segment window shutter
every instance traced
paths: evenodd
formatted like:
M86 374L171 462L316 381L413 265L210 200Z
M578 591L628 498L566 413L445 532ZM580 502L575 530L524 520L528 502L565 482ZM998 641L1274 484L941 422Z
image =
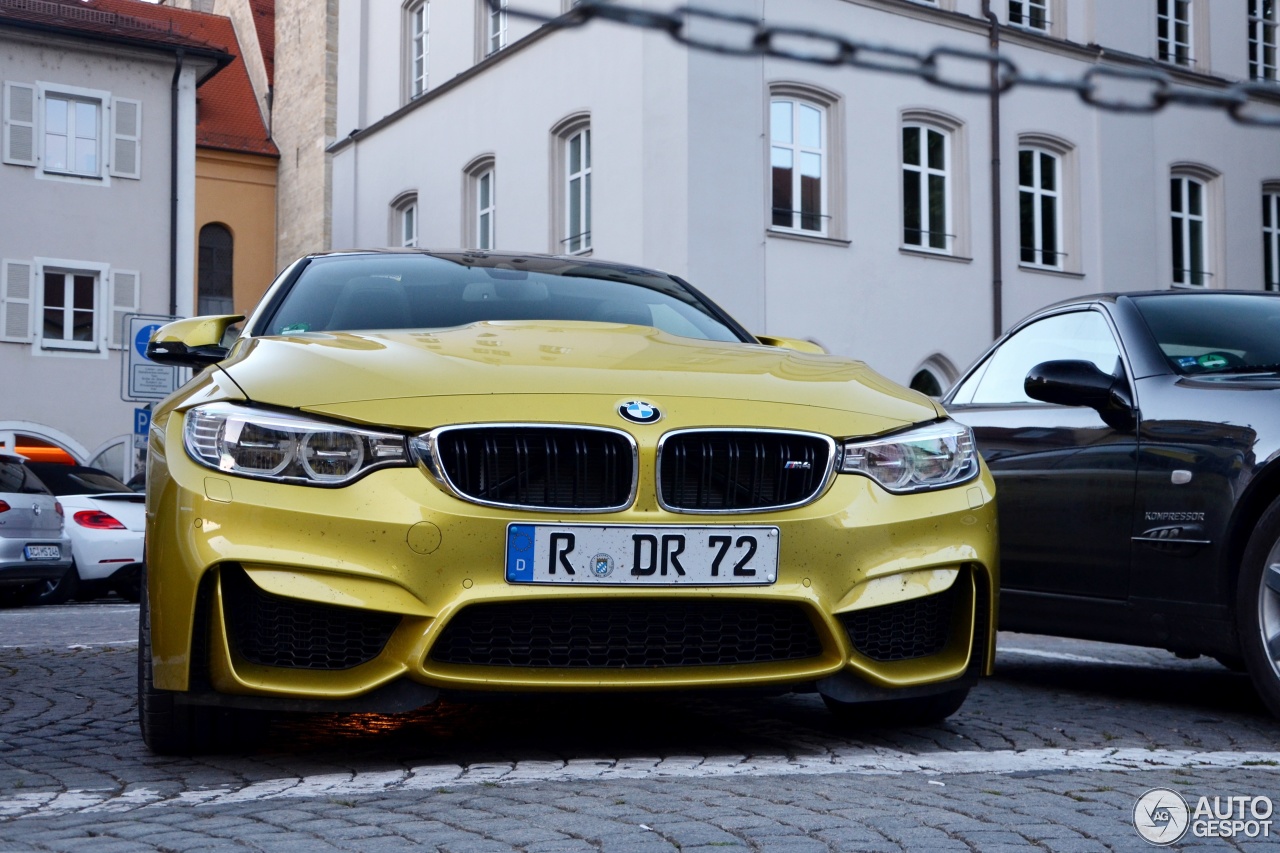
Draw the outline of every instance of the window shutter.
M3 274L0 283L0 340L26 342L31 341L32 309L32 280L33 264L23 261L6 260L0 263L0 270Z
M125 316L137 312L139 292L139 273L135 271L114 270L111 277L111 312L110 347L115 348L123 348L128 346L130 342L125 340L125 333L123 326Z
M4 88L4 118L3 163L33 167L37 165L36 158L35 119L36 91L34 86L6 81Z
M112 135L109 173L116 177L139 179L140 172L141 102L137 100L118 98L113 98L111 102L112 112Z

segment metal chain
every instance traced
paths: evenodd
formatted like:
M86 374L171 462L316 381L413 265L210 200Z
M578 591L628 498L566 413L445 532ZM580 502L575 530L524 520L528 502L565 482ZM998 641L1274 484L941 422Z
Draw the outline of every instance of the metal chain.
M755 18L686 4L664 13L609 0L581 0L566 13L556 16L513 5L500 8L508 14L560 29L578 28L599 20L663 32L689 48L730 56L763 56L825 66L842 66L917 77L939 87L972 94L1002 94L1019 87L1071 91L1092 107L1119 113L1152 114L1171 104L1224 110L1237 124L1280 129L1280 84L1258 81L1242 82L1214 90L1177 84L1172 76L1156 68L1130 68L1097 64L1078 78L1025 74L1007 55L947 46L922 52L896 46L859 41L807 27L768 24ZM491 10L498 11L501 0L486 0Z

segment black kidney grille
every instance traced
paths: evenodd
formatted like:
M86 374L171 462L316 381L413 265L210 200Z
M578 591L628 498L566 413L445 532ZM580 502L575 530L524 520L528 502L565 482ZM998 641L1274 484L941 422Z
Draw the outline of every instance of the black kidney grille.
M232 648L239 656L250 663L276 667L327 670L347 669L368 662L379 655L401 620L397 615L301 601L272 595L257 587L243 570L236 566L224 566L221 573L224 612Z
M942 652L950 636L953 616L958 601L962 575L947 591L910 600L843 614L839 617L847 630L854 649L874 661L889 662L925 657Z
M683 432L670 436L663 443L659 468L662 501L668 508L695 511L744 511L802 504L814 498L826 480L831 444L820 437L788 433L725 432Z
M622 434L600 430L521 427L481 427L449 430L440 434L436 446L448 480L459 493L473 500L519 507L588 510L622 509L630 502L635 475L635 460L632 446Z
M586 600L479 604L465 608L449 622L429 653L432 660L442 663L485 666L536 668L607 669L718 666L799 660L821 655L821 641L801 606L775 602L635 600L614 601Z

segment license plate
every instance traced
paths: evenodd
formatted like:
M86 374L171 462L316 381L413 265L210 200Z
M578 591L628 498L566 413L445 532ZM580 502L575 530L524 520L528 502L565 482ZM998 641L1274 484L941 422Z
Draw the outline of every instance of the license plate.
M536 525L509 524L505 577L510 583L624 585L767 585L776 582L779 547L779 528L759 526L672 527L587 525Z
M26 560L56 560L61 558L60 547L56 545L29 545L24 548Z

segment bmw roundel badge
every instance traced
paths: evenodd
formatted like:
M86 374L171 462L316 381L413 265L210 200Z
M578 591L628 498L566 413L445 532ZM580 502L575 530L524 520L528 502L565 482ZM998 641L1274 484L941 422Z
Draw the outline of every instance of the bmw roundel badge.
M639 400L632 400L621 404L618 408L619 415L629 421L640 424L650 424L658 421L662 416L657 407L645 401Z

